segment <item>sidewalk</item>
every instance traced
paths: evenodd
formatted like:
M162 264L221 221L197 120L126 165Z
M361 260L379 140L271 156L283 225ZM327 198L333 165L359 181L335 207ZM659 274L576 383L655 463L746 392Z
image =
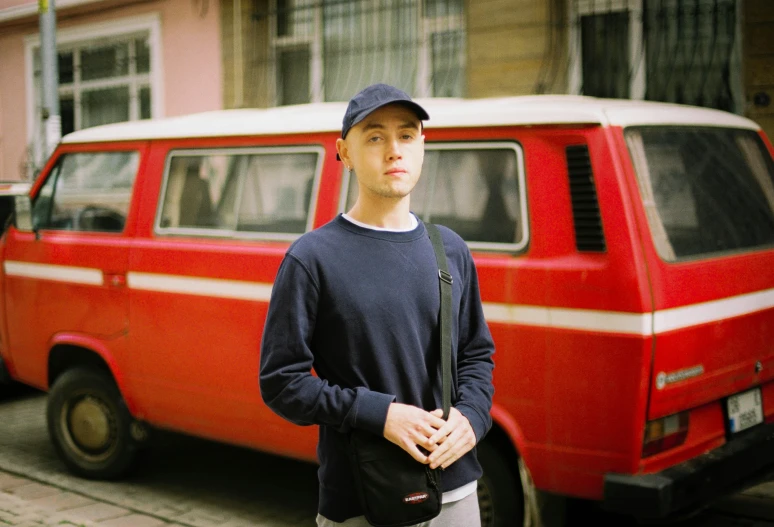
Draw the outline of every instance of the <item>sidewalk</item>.
M106 482L81 479L70 475L56 456L47 433L45 418L45 397L29 396L3 401L0 407L0 526L29 527L54 526L78 527L311 527L314 523L317 501L316 466L259 453L251 450L185 436L159 436L133 476L121 481ZM769 482L723 500L713 506L715 521L705 526L774 527L774 474Z
M162 518L100 501L56 486L38 482L0 470L0 526L27 527L196 527L213 525L210 521L204 522L194 520L190 523L172 523ZM774 494L774 482L770 482L719 503L715 509L740 516L732 525L757 526L772 525L768 521L774 520L772 501ZM215 522L220 527L269 527L277 524L225 517L222 522ZM725 525L731 518L727 517L720 523L709 523L706 525Z
M144 527L151 526L187 527L304 527L313 525L317 502L317 466L259 453L252 450L187 436L158 432L151 447L146 450L138 461L135 472L118 481L100 481L78 478L69 473L55 452L48 434L45 419L45 396L32 392L17 398L0 399L0 527L17 526L63 525ZM14 497L30 503L26 508Z
M64 526L93 527L156 527L160 526L181 527L177 524L171 524L157 518L105 503L49 485L39 483L0 471L0 525L8 525L17 527Z
M715 508L727 513L757 518L763 520L770 521L774 521L774 480L747 490L732 497L727 498L718 503Z

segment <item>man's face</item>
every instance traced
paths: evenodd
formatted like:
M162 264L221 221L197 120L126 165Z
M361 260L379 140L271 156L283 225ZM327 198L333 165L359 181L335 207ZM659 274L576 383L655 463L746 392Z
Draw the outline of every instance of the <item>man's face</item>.
M347 139L339 139L337 146L342 160L348 167L355 170L361 193L373 198L401 199L409 195L418 181L421 171L424 152L424 137L421 132L421 123L414 111L400 104L391 104L375 111L347 132Z

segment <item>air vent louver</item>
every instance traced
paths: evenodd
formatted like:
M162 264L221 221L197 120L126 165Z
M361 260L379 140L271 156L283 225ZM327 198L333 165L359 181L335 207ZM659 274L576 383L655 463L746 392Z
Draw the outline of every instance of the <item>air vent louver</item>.
M576 241L576 246L579 251L590 252L605 252L606 248L598 200L588 148L586 145L575 145L566 147L566 154Z

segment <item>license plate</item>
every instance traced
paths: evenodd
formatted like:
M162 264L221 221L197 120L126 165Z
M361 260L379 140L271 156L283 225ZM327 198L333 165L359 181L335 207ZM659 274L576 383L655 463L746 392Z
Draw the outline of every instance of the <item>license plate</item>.
M727 399L727 403L729 430L733 433L737 433L762 423L764 419L762 403L761 390L757 388L746 392L732 396Z

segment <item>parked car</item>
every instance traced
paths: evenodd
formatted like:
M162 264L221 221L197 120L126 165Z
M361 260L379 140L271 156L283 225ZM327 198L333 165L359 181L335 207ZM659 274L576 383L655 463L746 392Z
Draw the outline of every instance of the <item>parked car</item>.
M13 213L15 196L19 196L28 194L31 186L30 182L8 181L0 181L0 232L4 232Z
M559 96L473 100L427 100L426 153L422 177L412 196L412 209L421 219L453 227L468 243L478 268L484 310L496 344L493 428L477 448L486 472L478 487L484 526L535 525L552 495L601 501L606 508L643 518L664 517L701 507L716 497L751 485L774 466L774 169L771 144L755 122L729 113L668 104ZM19 214L0 245L1 364L13 378L49 392L47 415L51 439L63 461L73 472L89 478L114 478L129 470L148 424L314 462L317 429L290 425L264 406L258 388L259 343L275 274L290 243L305 232L325 224L353 204L357 182L336 159L335 145L345 104L329 103L260 110L235 110L91 128L66 135L32 188L30 214Z

